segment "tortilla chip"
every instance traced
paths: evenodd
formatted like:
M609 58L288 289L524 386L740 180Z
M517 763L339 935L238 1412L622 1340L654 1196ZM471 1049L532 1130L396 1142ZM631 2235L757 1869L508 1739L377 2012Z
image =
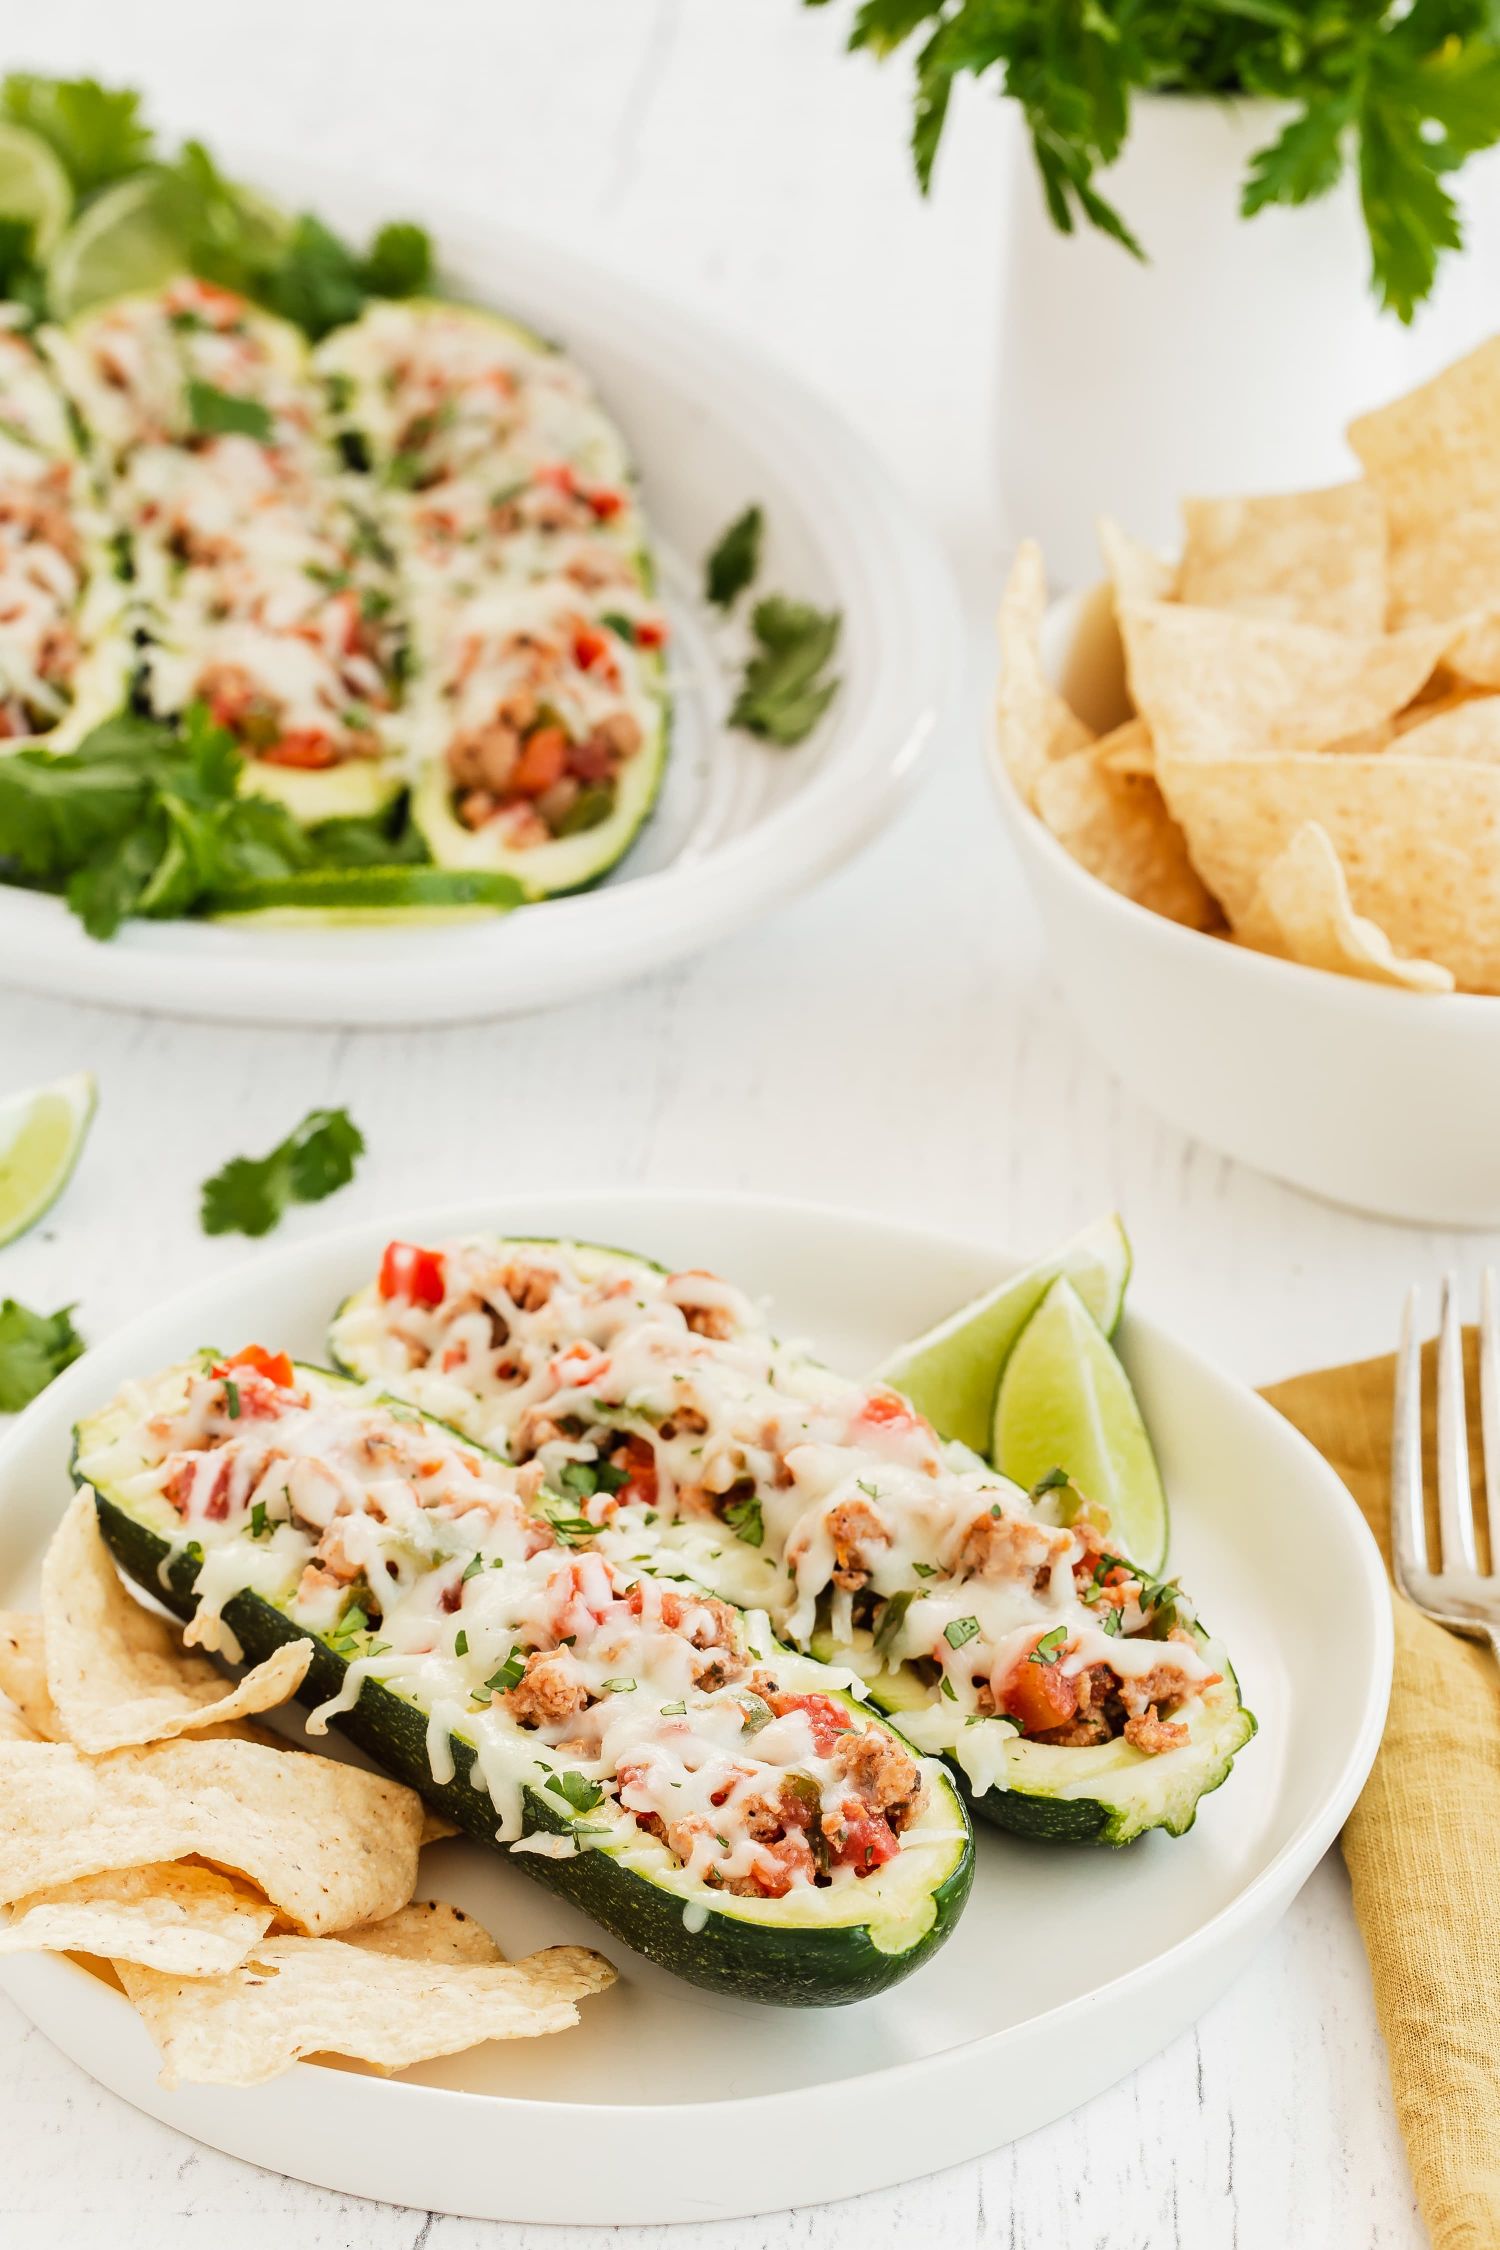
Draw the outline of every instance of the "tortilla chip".
M1100 739L1095 746L1098 763L1106 771L1113 774L1155 777L1155 752L1149 730L1144 721L1137 717L1125 722Z
M1380 494L1391 526L1391 623L1470 620L1454 641L1448 659L1455 672L1482 685L1500 686L1500 433L1500 337L1486 343L1407 396L1354 422L1348 439Z
M169 2089L187 2082L250 2086L275 2077L305 2055L335 2054L391 2071L492 2040L534 2037L568 2029L579 2020L576 2002L615 1981L611 1965L583 1947L555 1947L516 1963L471 1964L406 1958L332 1940L283 1937L265 1941L246 1964L223 1976L182 1981L129 1963L119 1963L120 1979L164 2059L160 2082Z
M269 1930L276 1916L268 1903L216 1871L196 1865L151 1864L100 1873L18 1899L0 1925L0 1955L32 1951L72 1951L141 1964L167 1975L193 1977L223 1974L240 1964Z
M76 1494L46 1553L42 1584L43 1622L48 1681L63 1733L75 1746L95 1754L166 1739L285 1703L303 1681L314 1650L311 1640L285 1643L234 1685L205 1659L185 1654L168 1622L136 1602L121 1580L100 1532L93 1494L86 1486Z
M186 1738L91 1758L67 1744L0 1742L0 1904L104 1870L196 1856L249 1878L295 1928L319 1934L380 1919L408 1902L415 1884L422 1809L415 1791L320 1755L235 1741L204 1742Z
M422 1847L455 1837L462 1833L459 1826L424 1806L423 1821L420 1842Z
M8 1697L0 1693L0 1740L18 1740L35 1741L43 1739L18 1708Z
M1412 714L1418 722L1399 731L1401 757L1435 757L1461 761L1500 762L1500 696L1469 696L1444 709L1434 709L1432 715Z
M1106 517L1098 520L1098 538L1117 607L1127 600L1164 601L1182 598L1176 566L1126 533L1116 522Z
M504 1953L485 1927L457 1907L442 1901L414 1901L385 1919L341 1933L341 1943L408 1960L485 1965L503 1961Z
M1014 787L1028 806L1034 805L1037 780L1050 762L1067 756L1092 740L1091 731L1069 708L1045 676L1040 653L1040 631L1048 600L1040 549L1028 541L1018 551L1002 598L998 626L1002 662L997 707L997 743Z
M1185 832L1192 861L1237 926L1248 917L1261 872L1310 820L1324 829L1345 873L1353 911L1380 926L1399 956L1441 964L1452 972L1461 991L1500 992L1500 765L1405 757L1402 747L1379 755L1332 758L1319 754L1168 757L1159 750L1158 773L1167 804Z
M47 1681L42 1621L39 1616L21 1612L0 1612L0 1691L6 1695L39 1739L60 1740L61 1731Z
M1428 682L1451 636L1444 626L1400 634L1363 637L1330 632L1320 627L1158 603L1128 603L1121 617L1132 696L1162 756L1271 754L1336 748L1348 755L1389 739L1391 720Z
M1374 488L1361 481L1314 491L1224 499L1188 499L1183 505L1186 538L1176 594L1181 603L1312 625L1367 637L1384 632L1388 600L1386 516Z
M1304 965L1415 991L1452 991L1453 973L1433 962L1399 958L1386 934L1373 920L1354 914L1343 869L1325 830L1311 821L1297 830L1286 847L1261 872L1249 907L1235 934L1247 944Z
M1202 930L1219 927L1223 918L1190 863L1182 834L1171 818L1152 778L1116 774L1102 764L1099 745L1080 751L1043 771L1037 785L1037 812L1073 859L1112 889L1171 920Z

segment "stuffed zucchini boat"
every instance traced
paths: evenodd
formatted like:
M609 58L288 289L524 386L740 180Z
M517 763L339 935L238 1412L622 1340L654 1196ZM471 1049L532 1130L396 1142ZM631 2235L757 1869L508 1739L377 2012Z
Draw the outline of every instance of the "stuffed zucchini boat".
M120 562L62 395L49 368L28 337L0 325L0 752L32 747L66 752L89 730L129 702L134 666L132 638L125 618L125 589Z
M851 1676L776 1647L764 1626L701 1591L607 1557L573 1502L548 1497L538 1471L515 1471L436 1422L336 1376L254 1347L223 1359L209 1353L126 1390L76 1429L74 1475L94 1492L104 1534L124 1570L190 1620L188 1639L241 1661L301 1635L317 1647L302 1698L316 1703L313 1731L334 1719L375 1758L475 1838L507 1848L523 1867L650 1959L713 1990L788 2005L842 2004L887 1988L930 1956L952 1927L972 1881L972 1845L961 1803L942 1766L919 1758L864 1703Z
M146 702L157 715L171 719L201 701L245 753L243 787L278 799L303 823L376 813L401 790L403 775L397 731L405 655L388 556L356 491L343 476L305 342L295 329L212 284L186 277L156 291L117 300L86 313L50 346L95 454L113 516L130 543Z
M353 458L368 467L378 493L382 531L396 557L412 636L413 817L439 866L510 873L536 898L594 883L621 859L654 806L668 751L669 719L663 656L666 626L652 593L653 571L624 443L574 364L518 324L475 309L428 300L379 305L320 347L317 359Z
M1026 1834L1120 1844L1155 1826L1181 1834L1255 1729L1222 1651L1206 1636L1176 1582L1155 1582L1119 1552L1099 1511L1067 1486L1028 1496L964 1448L946 1444L893 1390L849 1381L778 1343L743 1293L708 1273L667 1273L629 1254L569 1244L475 1241L437 1246L391 1244L376 1281L340 1308L329 1342L338 1363L445 1418L577 1498L602 1538L658 1551L718 1594L765 1607L782 1638L854 1669L920 1748L944 1756L983 1817Z

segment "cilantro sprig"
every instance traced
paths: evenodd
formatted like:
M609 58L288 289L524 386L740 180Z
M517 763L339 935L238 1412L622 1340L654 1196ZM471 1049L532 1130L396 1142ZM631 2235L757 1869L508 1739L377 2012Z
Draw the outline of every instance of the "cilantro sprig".
M729 714L729 723L779 747L795 747L808 737L836 694L841 681L824 676L840 638L841 620L839 612L823 612L807 603L772 594L756 604L751 619L757 649L747 663L742 686Z
M882 58L915 41L912 158L921 187L928 187L955 83L969 75L992 86L1021 107L1050 216L1063 233L1092 224L1138 256L1143 248L1095 181L1127 142L1136 95L1259 96L1294 106L1291 118L1251 159L1240 202L1246 218L1272 205L1297 206L1327 195L1348 174L1357 181L1370 248L1372 288L1380 303L1405 323L1431 291L1441 257L1462 245L1462 228L1447 182L1472 155L1500 141L1500 20L1485 0L1137 0L1126 6L1087 0L859 0L849 44Z
M204 1233L212 1235L237 1232L260 1238L277 1226L289 1203L320 1201L349 1183L365 1146L363 1136L344 1109L313 1109L264 1158L236 1157L202 1184L200 1218Z
M71 1320L72 1305L42 1316L8 1296L0 1304L0 1412L15 1413L31 1403L87 1347Z
M714 606L728 608L752 584L758 574L764 528L764 513L759 505L752 503L725 531L707 558L704 579L705 598Z

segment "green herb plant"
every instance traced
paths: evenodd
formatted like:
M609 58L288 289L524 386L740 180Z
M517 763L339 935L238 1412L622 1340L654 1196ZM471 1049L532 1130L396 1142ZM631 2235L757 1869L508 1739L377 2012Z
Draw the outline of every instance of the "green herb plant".
M1144 250L1095 180L1120 154L1130 133L1132 100L1139 94L1265 97L1292 112L1251 158L1240 201L1246 218L1273 204L1302 205L1327 194L1347 173L1355 177L1369 239L1372 289L1380 303L1407 323L1432 288L1441 257L1463 243L1459 213L1448 183L1469 157L1500 141L1500 16L1488 0L861 0L849 44L883 58L914 41L915 97L912 153L919 182L927 188L956 82L967 76L989 83L1021 107L1051 218L1064 233L1091 223L1139 257Z

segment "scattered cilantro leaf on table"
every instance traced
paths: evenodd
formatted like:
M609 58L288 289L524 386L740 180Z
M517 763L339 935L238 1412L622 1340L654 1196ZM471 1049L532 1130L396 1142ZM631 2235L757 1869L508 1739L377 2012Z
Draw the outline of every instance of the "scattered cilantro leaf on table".
M752 504L724 532L706 560L704 585L705 597L713 605L727 609L753 582L759 570L765 516L760 506Z
M0 1302L0 1412L20 1412L87 1348L71 1321L72 1305L49 1315L40 1315L10 1297Z
M842 622L839 612L821 612L809 604L774 595L757 603L751 619L758 650L747 663L742 687L729 715L729 723L780 747L794 747L808 736L836 694L841 681L822 677L836 647Z
M234 1157L202 1185L200 1218L203 1231L211 1236L235 1231L257 1238L275 1229L290 1202L318 1202L349 1183L366 1142L345 1109L315 1109L263 1158Z

